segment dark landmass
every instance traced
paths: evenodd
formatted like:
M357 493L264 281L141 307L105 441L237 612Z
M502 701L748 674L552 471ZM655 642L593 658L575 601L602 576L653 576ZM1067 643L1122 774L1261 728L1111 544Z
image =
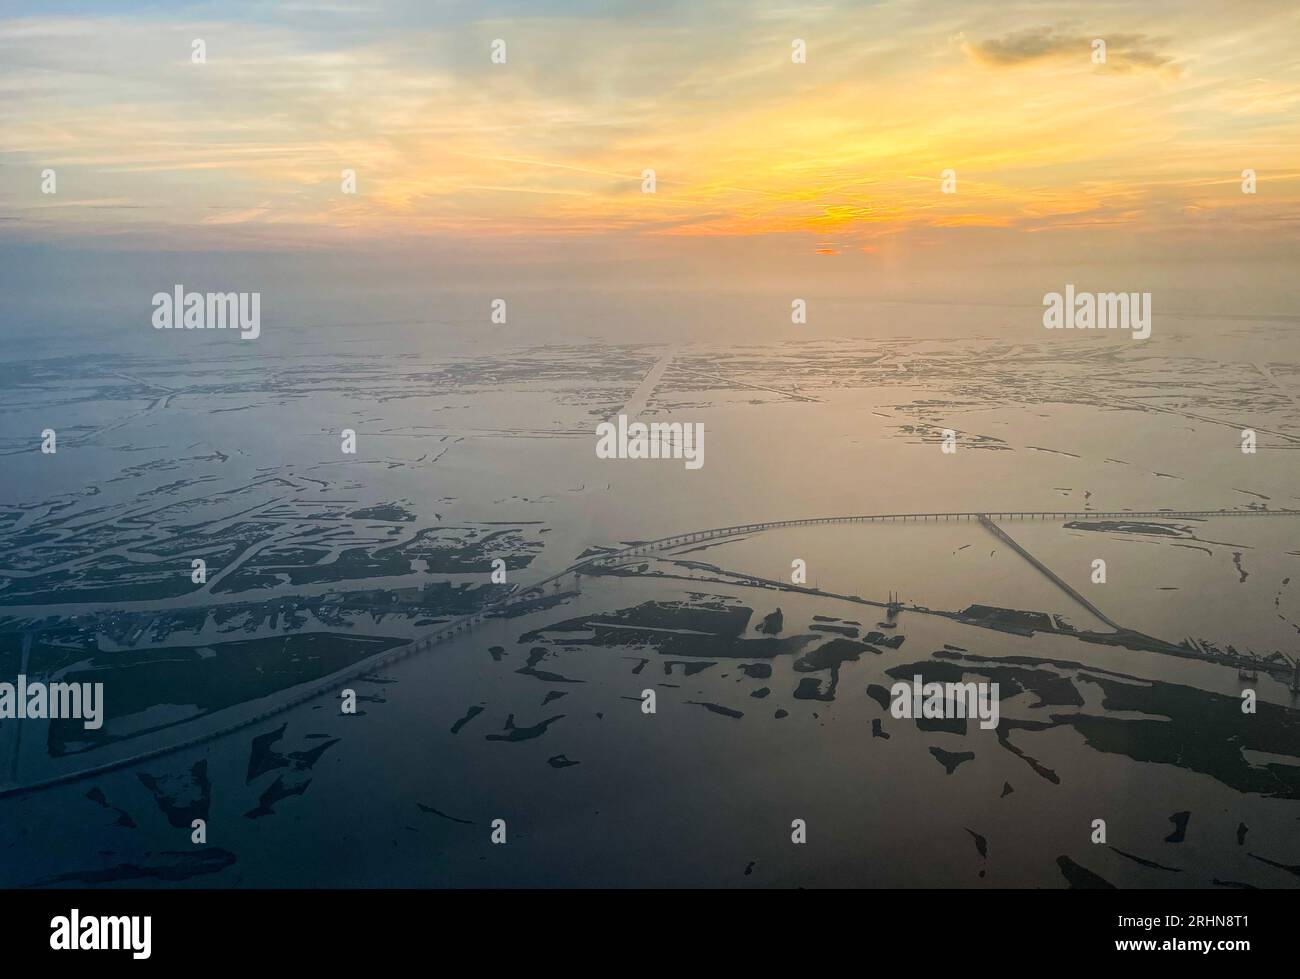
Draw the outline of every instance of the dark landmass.
M129 880L155 880L173 882L185 880L198 875L216 873L234 864L237 859L235 854L223 849L209 847L191 851L164 851L157 854L161 861L151 864L123 863L112 867L93 870L81 870L49 877L35 882L34 886L47 886L70 883L95 884L109 884Z
M932 746L929 751L945 769L948 775L952 775L959 765L975 758L975 752L949 752L943 749Z
M1069 857L1062 855L1057 858L1057 864L1072 889L1114 889L1115 885L1074 862Z
M467 710L465 715L458 719L450 729L450 733L454 734L458 734L463 727L484 711L484 708L479 705L471 705Z
M736 719L743 718L743 712L722 706L715 703L695 701L685 701L689 704L701 706L714 713Z
M530 727L517 727L514 722L514 714L510 713L503 729L508 733L504 735L496 734L486 736L486 740L516 742L528 740L542 736L550 725L567 715L557 715Z

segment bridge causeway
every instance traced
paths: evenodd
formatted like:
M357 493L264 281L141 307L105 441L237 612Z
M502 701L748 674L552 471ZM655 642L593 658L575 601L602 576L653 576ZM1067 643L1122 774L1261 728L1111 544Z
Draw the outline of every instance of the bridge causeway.
M1117 631L1123 631L1122 627L1105 615L1102 611L1027 550L988 517L981 515L980 522L990 533L1017 553L1064 592L1101 621Z
M1084 519L1205 519L1229 517L1300 517L1300 510L1279 510L1245 509L1240 510L1074 511L986 511L857 515L807 518L746 524L700 531L666 537L642 543L590 559L583 564L595 564L603 560L660 550L683 544L775 529L836 524L978 521L984 518L995 521L1032 520L1048 521Z

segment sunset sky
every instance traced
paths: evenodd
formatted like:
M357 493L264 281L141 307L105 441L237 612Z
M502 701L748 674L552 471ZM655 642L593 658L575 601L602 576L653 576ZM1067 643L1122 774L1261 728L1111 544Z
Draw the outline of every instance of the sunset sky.
M791 250L827 256L876 251L899 239L924 244L960 227L1030 232L1115 229L1165 240L1240 238L1266 251L1294 243L1300 216L1300 7L1293 2L1189 3L896 2L864 3L403 2L11 3L0 9L0 236L9 241L72 241L104 247L277 248L428 238L486 242L613 238L653 250L687 237L772 238ZM1245 168L1258 171L1259 194L1245 199L1239 184ZM40 194L40 173L57 170L58 194ZM344 167L358 172L355 197L339 189ZM1091 63L1093 38L1107 40L1107 64ZM957 171L957 193L939 192L944 168ZM657 171L657 193L641 193L643 169ZM792 40L806 41L807 64L791 63ZM494 38L506 41L507 64L489 60ZM194 38L206 41L206 64L190 63Z

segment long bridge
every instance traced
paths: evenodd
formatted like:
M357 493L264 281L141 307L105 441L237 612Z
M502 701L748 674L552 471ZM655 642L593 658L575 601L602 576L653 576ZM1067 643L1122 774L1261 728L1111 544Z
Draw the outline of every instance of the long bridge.
M589 565L646 552L663 550L678 545L784 528L839 524L968 521L1050 521L1086 519L1204 519L1251 516L1266 517L1300 517L1300 510L1221 509L1217 510L1095 511L976 511L858 515L804 518L737 525L670 536L646 542L639 542L624 549L593 557L539 583L535 587L549 583L552 579Z
M987 516L980 516L980 522L990 533L1017 553L1064 592L1101 621L1116 631L1122 631L1122 627L1104 614L1101 610L1026 549Z
M925 523L953 521L1047 521L1085 519L1182 519L1197 520L1234 517L1300 517L1300 510L1251 509L1122 511L987 511L877 514L804 518L743 524L667 536L588 557L523 588L488 603L479 610L451 621L428 635L367 658L344 671L301 686L267 708L191 738L76 771L64 773L31 783L0 787L0 799L99 776L202 745L260 723L301 704L343 688L377 670L461 636L487 618L512 607L544 596L547 586L557 591L569 577L634 556L662 551L687 544L786 528L844 524L890 523Z

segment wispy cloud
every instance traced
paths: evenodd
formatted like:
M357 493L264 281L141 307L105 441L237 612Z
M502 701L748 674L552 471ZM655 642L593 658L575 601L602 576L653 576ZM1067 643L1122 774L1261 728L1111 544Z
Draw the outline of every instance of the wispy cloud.
M1049 26L1027 28L1001 37L966 43L964 48L973 61L987 66L1008 67L1053 59L1077 63L1089 61L1095 42L1102 41L1105 46L1105 61L1097 65L1113 71L1127 71L1137 69L1166 70L1177 73L1173 57L1156 49L1168 43L1168 39L1152 39L1143 34L1124 33L1085 35L1059 33Z

